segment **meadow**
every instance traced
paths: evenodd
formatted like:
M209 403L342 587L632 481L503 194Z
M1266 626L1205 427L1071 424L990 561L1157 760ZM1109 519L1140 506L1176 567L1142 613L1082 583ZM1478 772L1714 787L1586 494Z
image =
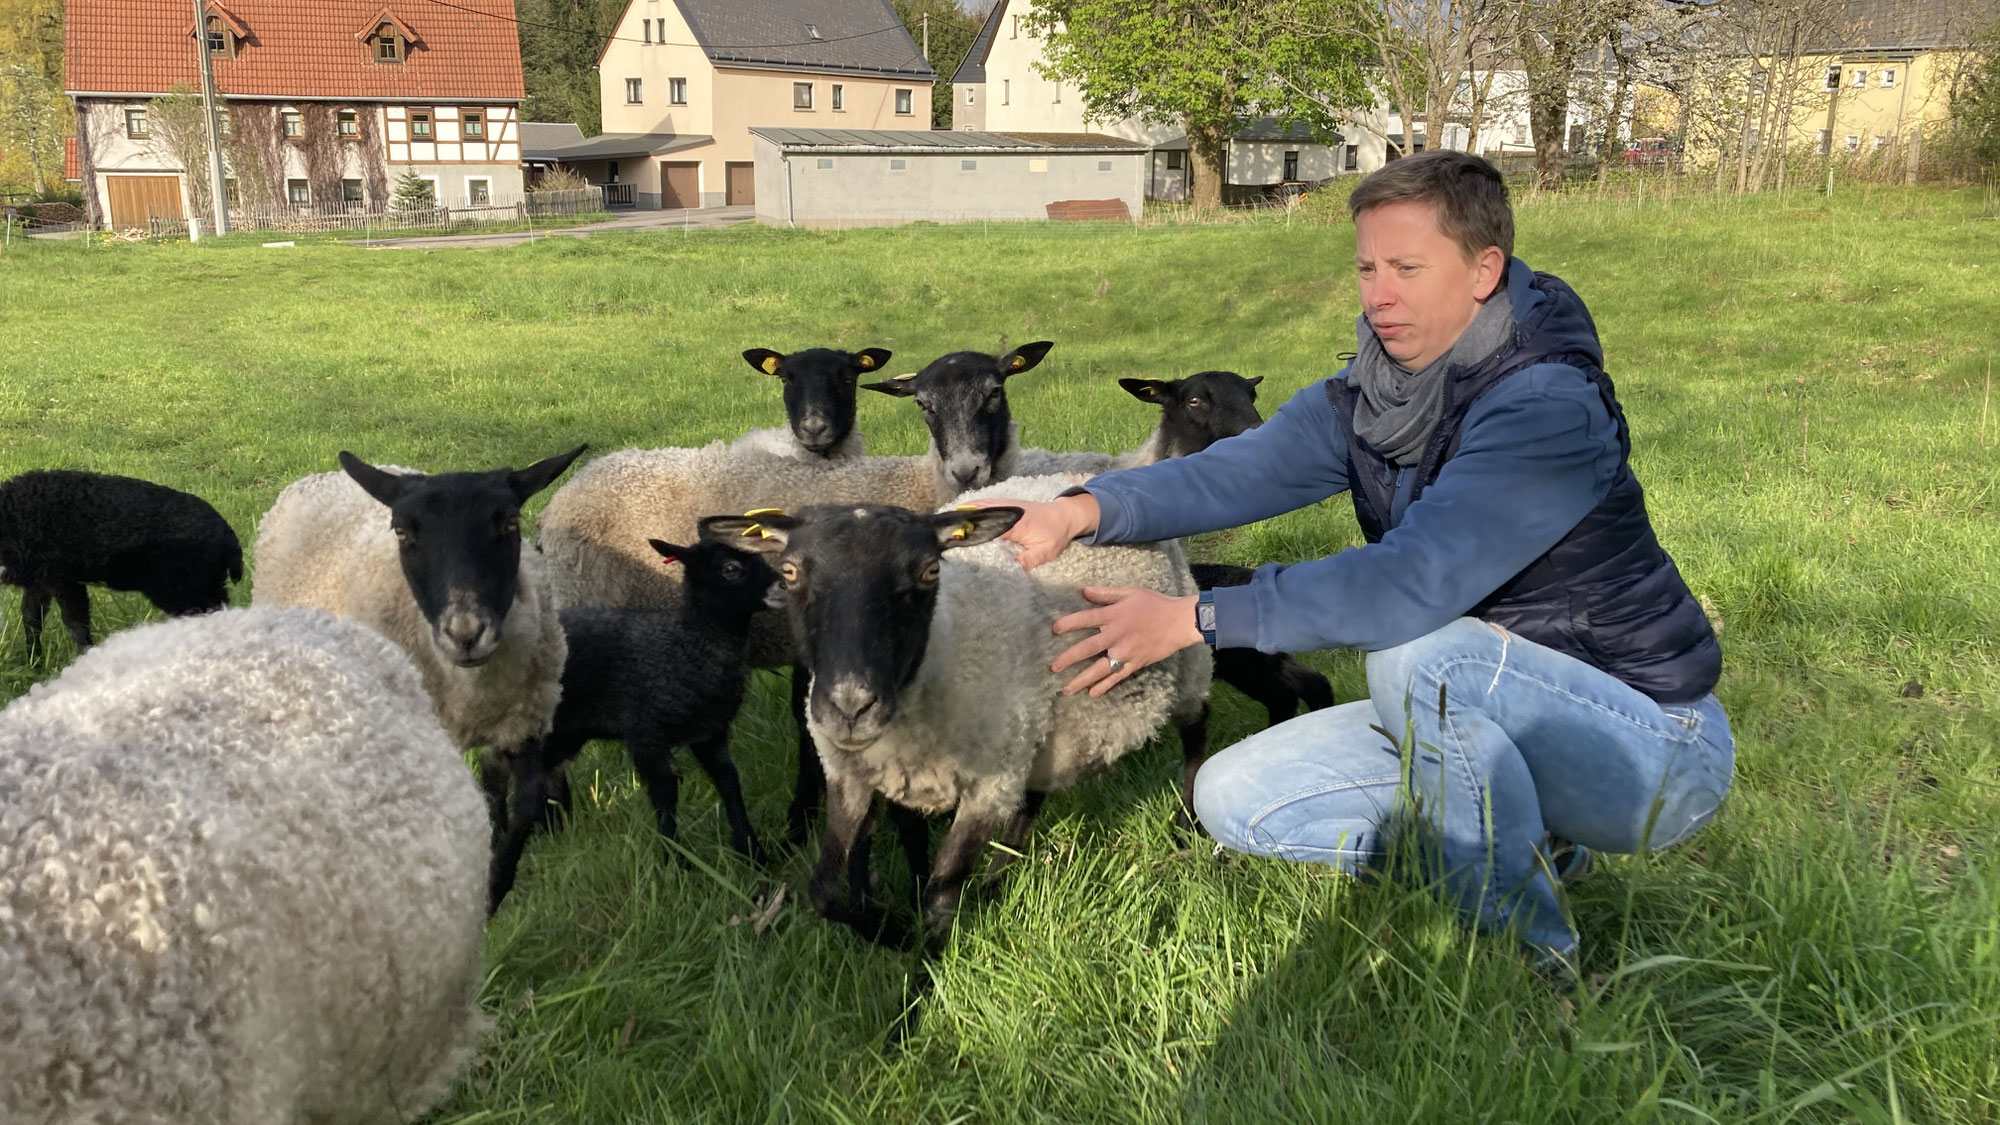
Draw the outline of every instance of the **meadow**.
M864 945L799 906L805 859L762 873L730 854L707 780L685 768L681 865L664 866L646 800L616 747L596 746L574 769L575 821L531 848L516 892L489 928L485 1005L495 1025L439 1123L689 1121L2000 1121L2000 666L2000 417L1991 414L1989 369L2000 353L2000 221L1979 193L1858 191L1843 195L1530 204L1521 212L1518 254L1573 283L1596 315L1661 538L1724 625L1723 699L1739 741L1737 781L1721 816L1687 847L1646 858L1611 857L1569 894L1584 940L1582 990L1562 996L1538 980L1505 940L1468 934L1420 888L1354 884L1319 869L1177 847L1170 828L1178 753L1171 737L1051 803L1012 881L963 917L909 1039L891 1045L886 1032L918 994L911 958ZM737 358L744 347L885 346L902 372L949 350L1057 341L1047 362L1009 387L1027 442L1054 448L1131 448L1153 420L1114 380L1224 368L1262 377L1265 412L1332 371L1353 343L1352 229L1263 222L1225 227L1004 226L813 233L755 229L561 239L490 252L15 242L0 268L0 476L42 466L137 474L205 495L245 538L286 482L333 466L336 451L434 469L519 465L587 441L595 452L729 437L783 417L776 385ZM784 679L759 673L733 743L760 830L779 833L793 769ZM1342 499L1192 545L1194 557L1246 563L1309 558L1358 543L1350 505ZM923 428L910 403L864 393L860 423L873 452L918 452ZM56 673L73 653L52 627L47 666L25 667L12 591L0 640L0 698ZM1256 730L1263 712L1219 688L1217 746ZM153 616L138 596L97 594L100 633ZM1355 654L1319 653L1343 701L1364 694ZM885 890L901 887L902 864L881 841Z

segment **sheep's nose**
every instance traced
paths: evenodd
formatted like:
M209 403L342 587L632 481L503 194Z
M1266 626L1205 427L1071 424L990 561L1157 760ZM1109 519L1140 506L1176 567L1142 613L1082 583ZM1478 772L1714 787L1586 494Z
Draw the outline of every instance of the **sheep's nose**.
M808 444L823 444L831 434L832 427L825 418L818 416L809 416L801 421L798 427L798 436Z
M982 471L980 466L975 465L970 467L955 467L951 470L954 478L961 487L969 487L976 482Z
M450 614L440 621L438 631L441 637L461 659L477 659L489 654L491 646L484 644L490 631L486 622L482 616L469 612L459 611Z
M875 693L855 682L847 681L835 685L829 693L829 700L850 726L858 724L868 712L875 708L879 700Z

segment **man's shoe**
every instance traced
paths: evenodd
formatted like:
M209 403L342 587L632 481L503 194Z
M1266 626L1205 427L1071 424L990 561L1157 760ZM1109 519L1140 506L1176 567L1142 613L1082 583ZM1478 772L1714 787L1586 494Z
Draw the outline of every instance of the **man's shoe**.
M1552 873L1558 884L1567 885L1586 877L1593 867L1593 855L1587 847L1557 836L1550 835L1545 838L1543 850Z

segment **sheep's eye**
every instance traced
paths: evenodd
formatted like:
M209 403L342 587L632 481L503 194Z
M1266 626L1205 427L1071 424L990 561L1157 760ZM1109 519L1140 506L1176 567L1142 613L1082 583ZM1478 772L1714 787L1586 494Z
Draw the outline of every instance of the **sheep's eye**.
M743 572L741 564L732 561L724 563L721 569L721 573L725 580L735 581L741 578Z
M398 525L391 528L399 543L408 545L412 540L413 536L411 529Z
M779 572L782 579L787 585L796 585L800 577L800 571L796 563L788 561L781 564Z
M925 417L932 417L935 413L935 407L929 402L919 399L918 406Z
M1186 400L1186 405L1190 407L1199 407L1203 405L1203 400L1197 395Z
M988 395L984 408L990 411L1000 409L1005 403L1004 389L996 389Z
M919 585L927 587L934 585L938 582L941 570L941 566L939 560L931 560L920 574L918 579Z
M508 517L503 522L500 530L502 535L509 535L518 534L520 527L519 517Z

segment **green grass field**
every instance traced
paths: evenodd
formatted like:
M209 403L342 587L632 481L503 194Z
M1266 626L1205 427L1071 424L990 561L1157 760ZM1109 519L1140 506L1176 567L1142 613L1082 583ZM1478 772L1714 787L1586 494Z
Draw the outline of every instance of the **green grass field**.
M1176 849L1169 830L1178 753L1170 738L1050 804L1029 855L1000 896L965 915L909 1042L883 1042L913 985L909 959L865 946L795 905L804 862L765 876L728 854L711 790L691 767L681 821L689 864L663 867L645 799L619 753L599 746L576 767L576 822L531 848L519 888L489 930L486 1005L496 1025L441 1121L2000 1121L2000 830L2000 414L1987 418L1988 367L2000 354L2000 226L1975 192L1535 205L1522 212L1519 254L1575 284L1597 316L1661 537L1725 623L1723 697L1739 739L1738 782L1720 818L1688 847L1646 859L1613 858L1571 894L1592 987L1570 1000L1542 986L1504 940L1471 937L1421 890L1359 885L1298 865ZM0 474L64 465L139 475L204 494L245 537L287 481L332 467L336 450L435 469L519 465L587 440L595 450L707 441L781 419L777 387L736 358L743 347L887 346L906 371L945 351L1055 339L1050 360L1009 389L1028 441L1050 447L1127 449L1152 420L1114 381L1221 367L1262 376L1266 412L1353 348L1352 229L1264 225L1154 229L1059 226L595 236L483 253L19 243L0 263ZM793 773L783 679L760 674L734 740L758 824L778 832ZM1359 541L1348 505L1342 499L1195 546L1195 556L1248 562L1316 556ZM875 453L921 450L921 422L909 403L868 395L860 419ZM51 628L51 667L24 668L12 593L0 646L0 689L11 698L71 658ZM1262 714L1221 688L1217 746L1255 730ZM101 632L153 615L138 596L98 595ZM1344 700L1363 693L1357 658L1316 653ZM793 889L767 929L746 921L780 880ZM901 866L885 843L879 868L900 888Z

